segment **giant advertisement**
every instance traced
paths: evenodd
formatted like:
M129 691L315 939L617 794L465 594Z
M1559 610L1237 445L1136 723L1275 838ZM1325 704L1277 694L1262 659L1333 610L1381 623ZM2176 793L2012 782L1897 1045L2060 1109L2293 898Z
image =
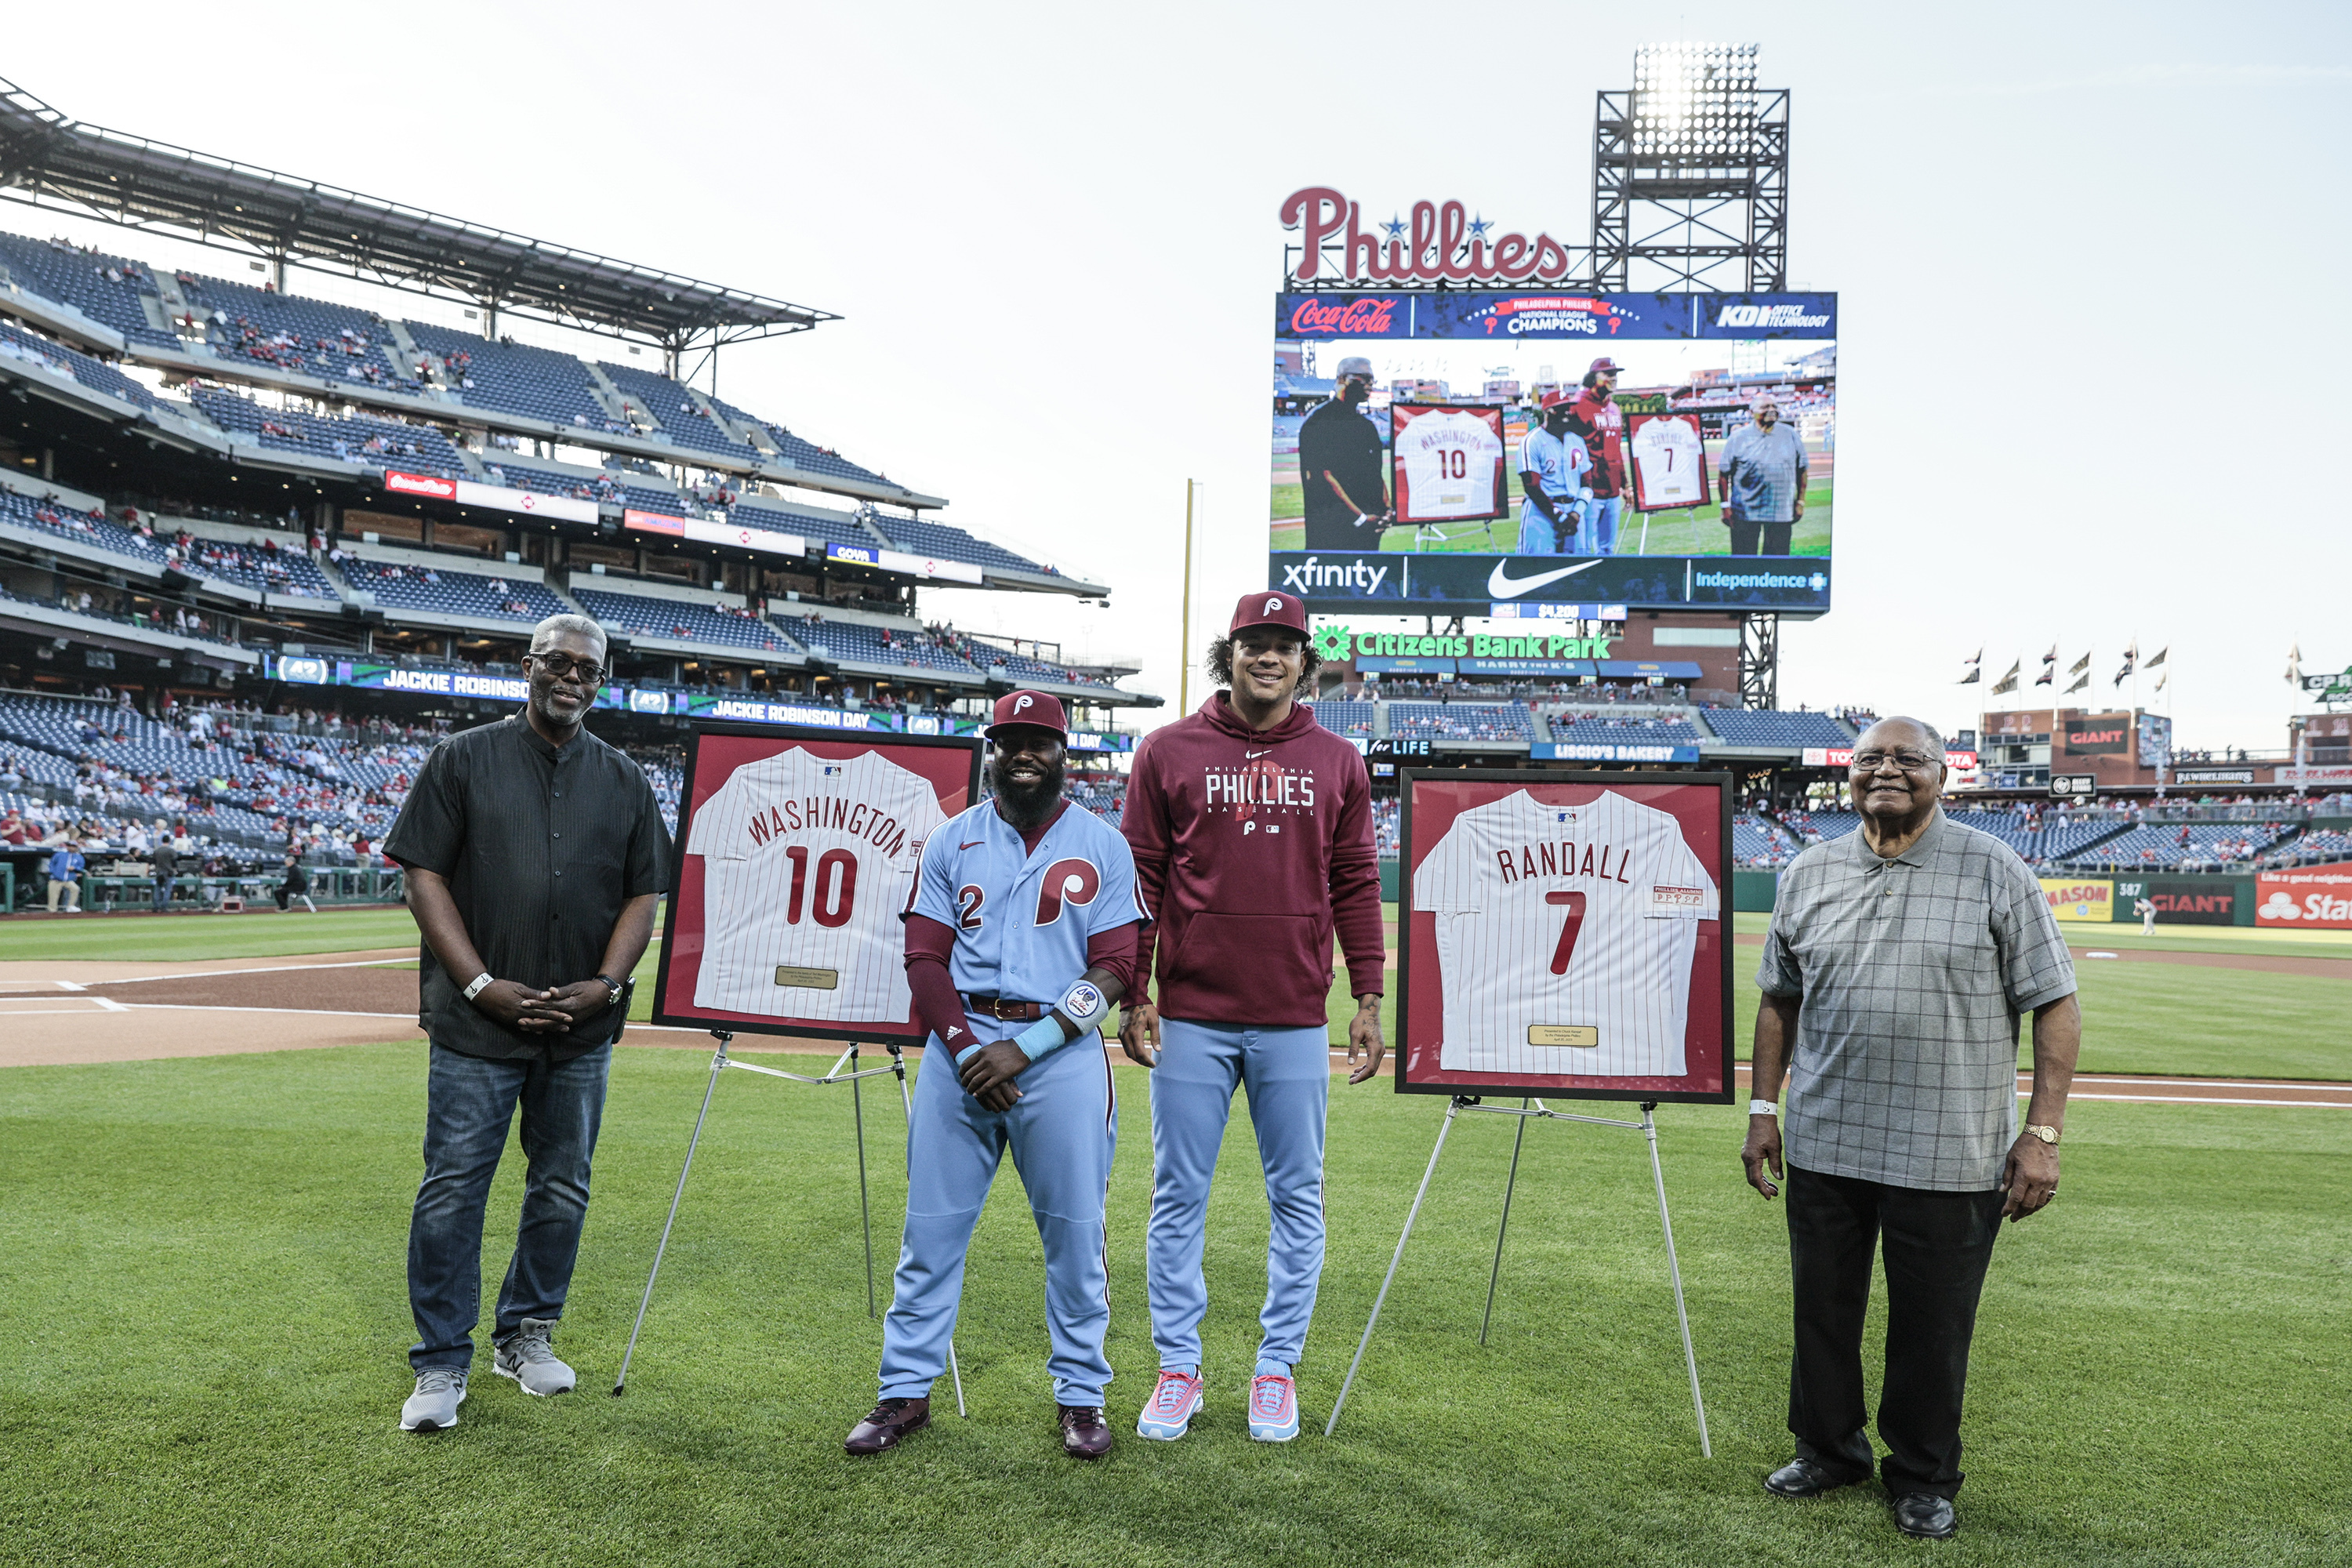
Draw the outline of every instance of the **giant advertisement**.
M1836 296L1832 294L1619 295L1539 289L1464 289L1445 290L1285 292L1276 301L1269 585L1299 594L1312 611L1529 616L1556 602L1604 602L1648 607L1742 606L1818 613L1830 606L1836 427Z

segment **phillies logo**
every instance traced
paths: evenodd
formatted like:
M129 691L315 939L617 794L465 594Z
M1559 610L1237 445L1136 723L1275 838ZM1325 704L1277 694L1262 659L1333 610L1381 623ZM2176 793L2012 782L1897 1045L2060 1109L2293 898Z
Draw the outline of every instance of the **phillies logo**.
M1350 335L1383 336L1390 332L1397 301L1393 299L1359 300L1339 302L1309 299L1300 301L1290 317L1290 333L1295 336L1334 337Z
M1262 614L1271 616L1279 614L1283 607L1283 601L1278 597L1270 597L1265 601Z
M1409 221L1397 217L1367 232L1361 226L1360 206L1336 189L1318 186L1299 189L1285 199L1278 212L1284 228L1302 230L1301 252L1295 277L1304 282L1327 276L1323 248L1328 243L1339 248L1339 279L1380 282L1556 281L1568 278L1573 263L1567 248L1544 232L1531 240L1515 232L1488 242L1489 222L1471 216L1460 201L1413 203Z
M1012 710L1016 716L1033 705L1034 698L1024 693L1015 699Z

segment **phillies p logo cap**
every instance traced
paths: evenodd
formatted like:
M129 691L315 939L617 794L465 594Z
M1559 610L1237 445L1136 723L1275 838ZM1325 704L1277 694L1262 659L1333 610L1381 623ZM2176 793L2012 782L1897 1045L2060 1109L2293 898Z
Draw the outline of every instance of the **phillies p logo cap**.
M1229 629L1229 636L1251 626L1278 626L1297 631L1304 637L1307 632L1307 616L1303 601L1295 595L1274 590L1265 590L1244 595L1238 602Z
M986 732L992 737L1000 728L1015 724L1038 726L1066 735L1067 726L1065 710L1058 699L1044 692L1024 689L1006 694L995 702L992 725Z

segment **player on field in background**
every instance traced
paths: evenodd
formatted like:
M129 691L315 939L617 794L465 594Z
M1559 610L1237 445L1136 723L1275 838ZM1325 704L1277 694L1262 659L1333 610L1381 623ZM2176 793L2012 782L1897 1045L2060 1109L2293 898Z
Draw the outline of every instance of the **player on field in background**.
M1131 982L1137 925L1144 918L1128 846L1114 828L1062 798L1067 721L1055 697L1024 689L999 699L991 728L992 799L985 799L935 829L925 843L905 924L907 975L918 1014L929 1032L909 1114L908 1213L881 1360L878 1404L845 1439L852 1455L880 1453L929 1423L930 1386L945 1367L958 1312L967 1246L1007 1147L1027 1192L1045 1254L1051 1373L1064 1451L1075 1458L1099 1458L1112 1445L1101 1402L1112 1373L1102 1350L1109 1316L1103 1214L1116 1138L1116 1105L1098 1027Z
M1570 433L1570 397L1557 390L1542 395L1542 425L1529 430L1522 441L1520 468L1524 496L1518 547L1520 555L1567 552L1594 493L1588 483L1593 466L1584 444Z
M1595 499L1586 507L1587 540L1585 552L1606 556L1613 553L1617 523L1628 484L1623 442L1624 416L1612 398L1620 366L1607 355L1594 360L1581 381L1582 389L1571 405L1570 428L1582 439L1592 463L1591 489Z
M1294 1375L1311 1319L1324 1257L1323 1155L1329 1071L1327 1005L1336 925L1359 1010L1348 1027L1351 1083L1371 1079L1384 1056L1379 1016L1385 960L1367 768L1354 747L1319 726L1297 694L1310 689L1318 660L1307 646L1304 603L1286 593L1244 595L1224 636L1209 646L1208 668L1223 686L1194 713L1148 736L1135 755L1123 823L1151 922L1139 933L1136 984L1119 1032L1126 1052L1151 1073L1154 1193L1145 1247L1152 1329L1161 1371L1137 1432L1158 1440L1181 1437L1202 1404L1203 1226L1210 1185L1237 1085L1246 1089L1271 1211L1267 1291L1248 1405L1250 1436L1287 1442L1300 1426ZM1146 984L1157 945L1157 1006Z
M1334 395L1311 412L1300 426L1298 458L1302 484L1305 546L1307 550L1378 550L1390 510L1384 478L1384 453L1379 431L1363 411L1370 396L1373 371L1369 358L1349 355L1338 363Z

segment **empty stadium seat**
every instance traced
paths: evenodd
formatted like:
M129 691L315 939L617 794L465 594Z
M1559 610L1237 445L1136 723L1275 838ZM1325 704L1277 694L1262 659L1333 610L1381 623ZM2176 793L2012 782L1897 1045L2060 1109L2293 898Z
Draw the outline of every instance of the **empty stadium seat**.
M630 595L614 589L584 587L575 584L571 593L600 623L632 635L730 647L788 656L797 660L803 650L769 620L742 611L667 598Z
M1801 749L1808 747L1843 748L1851 745L1854 736L1832 716L1819 712L1735 710L1706 710L1703 721L1721 741L1735 746Z

